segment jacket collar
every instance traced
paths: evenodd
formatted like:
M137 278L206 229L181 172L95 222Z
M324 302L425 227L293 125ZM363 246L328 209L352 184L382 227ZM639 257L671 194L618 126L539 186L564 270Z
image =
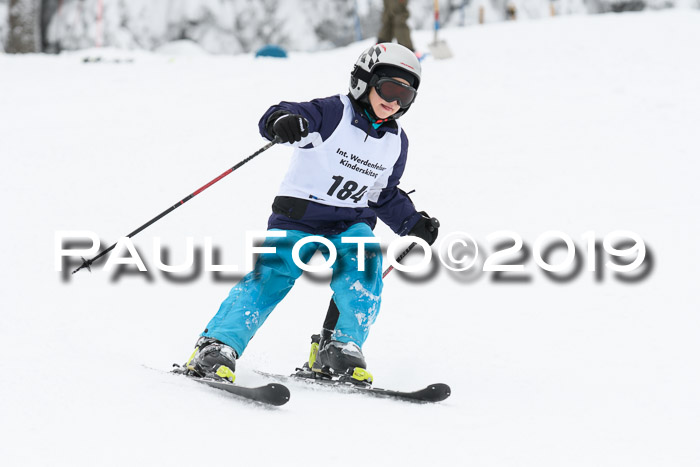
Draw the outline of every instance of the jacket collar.
M375 129L372 125L362 106L349 94L348 94L353 110L353 114L352 125L360 129L371 137L380 138L386 133L398 134L398 126L395 120L389 120L381 124L379 128Z

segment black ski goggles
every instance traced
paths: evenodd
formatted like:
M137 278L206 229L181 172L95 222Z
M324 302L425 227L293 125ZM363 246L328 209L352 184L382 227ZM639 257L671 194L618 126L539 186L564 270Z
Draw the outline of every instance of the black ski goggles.
M381 98L388 102L398 101L401 108L406 108L410 106L416 97L417 90L409 85L396 80L392 78L385 77L377 80L374 86L377 92Z

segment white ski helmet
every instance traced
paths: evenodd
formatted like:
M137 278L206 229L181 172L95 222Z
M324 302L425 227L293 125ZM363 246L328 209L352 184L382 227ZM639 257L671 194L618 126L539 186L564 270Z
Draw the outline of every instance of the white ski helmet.
M399 44L393 43L381 43L372 46L363 52L357 60L351 73L349 89L350 93L354 99L361 101L368 95L370 88L370 83L378 68L392 67L410 75L415 78L412 87L417 90L421 80L421 66L415 54L409 49ZM410 105L395 114L393 118L397 118L409 109Z

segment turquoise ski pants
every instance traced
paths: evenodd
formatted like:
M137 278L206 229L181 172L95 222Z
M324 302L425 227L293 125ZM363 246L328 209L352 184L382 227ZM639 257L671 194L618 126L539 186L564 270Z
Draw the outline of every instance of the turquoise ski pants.
M276 253L261 253L253 270L233 287L202 335L216 339L232 347L240 358L251 339L279 302L286 296L303 272L292 260L292 250L296 242L312 234L294 230L278 231L287 233L285 238L267 237L262 247L276 247ZM342 243L342 237L374 237L373 232L367 224L357 223L341 234L324 236L334 245L338 256L332 267L332 277L330 285L333 291L333 298L339 310L339 318L332 338L342 342L352 342L362 347L380 309L382 286L382 258L380 245L376 243L365 243L365 271L358 271L358 243ZM306 264L318 249L328 261L329 255L328 247L320 243L313 242L303 245L299 251L299 259Z

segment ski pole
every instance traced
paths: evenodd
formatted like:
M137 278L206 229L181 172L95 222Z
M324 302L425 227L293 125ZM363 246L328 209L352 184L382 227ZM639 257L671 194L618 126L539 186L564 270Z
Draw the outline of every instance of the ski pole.
M396 259L396 262L400 262L417 244L416 242L412 242ZM393 265L390 265L389 267L385 269L382 275L382 279L384 279L391 271L395 269Z
M194 197L222 179L248 162L280 141L278 137L276 138L255 152L215 178L189 195L182 199L130 233L125 237L130 238L136 235ZM115 243L103 250L91 259L87 260L83 258L83 264L71 273L74 274L84 268L91 270L91 265L97 260L110 251L114 249L117 243Z
M416 242L412 242L400 255L398 255L395 261L397 263L401 262L402 259L407 256L410 252L417 244ZM441 226L438 219L434 218L430 218L431 228L430 230L433 231ZM382 280L393 270L395 266L391 265L382 273Z

